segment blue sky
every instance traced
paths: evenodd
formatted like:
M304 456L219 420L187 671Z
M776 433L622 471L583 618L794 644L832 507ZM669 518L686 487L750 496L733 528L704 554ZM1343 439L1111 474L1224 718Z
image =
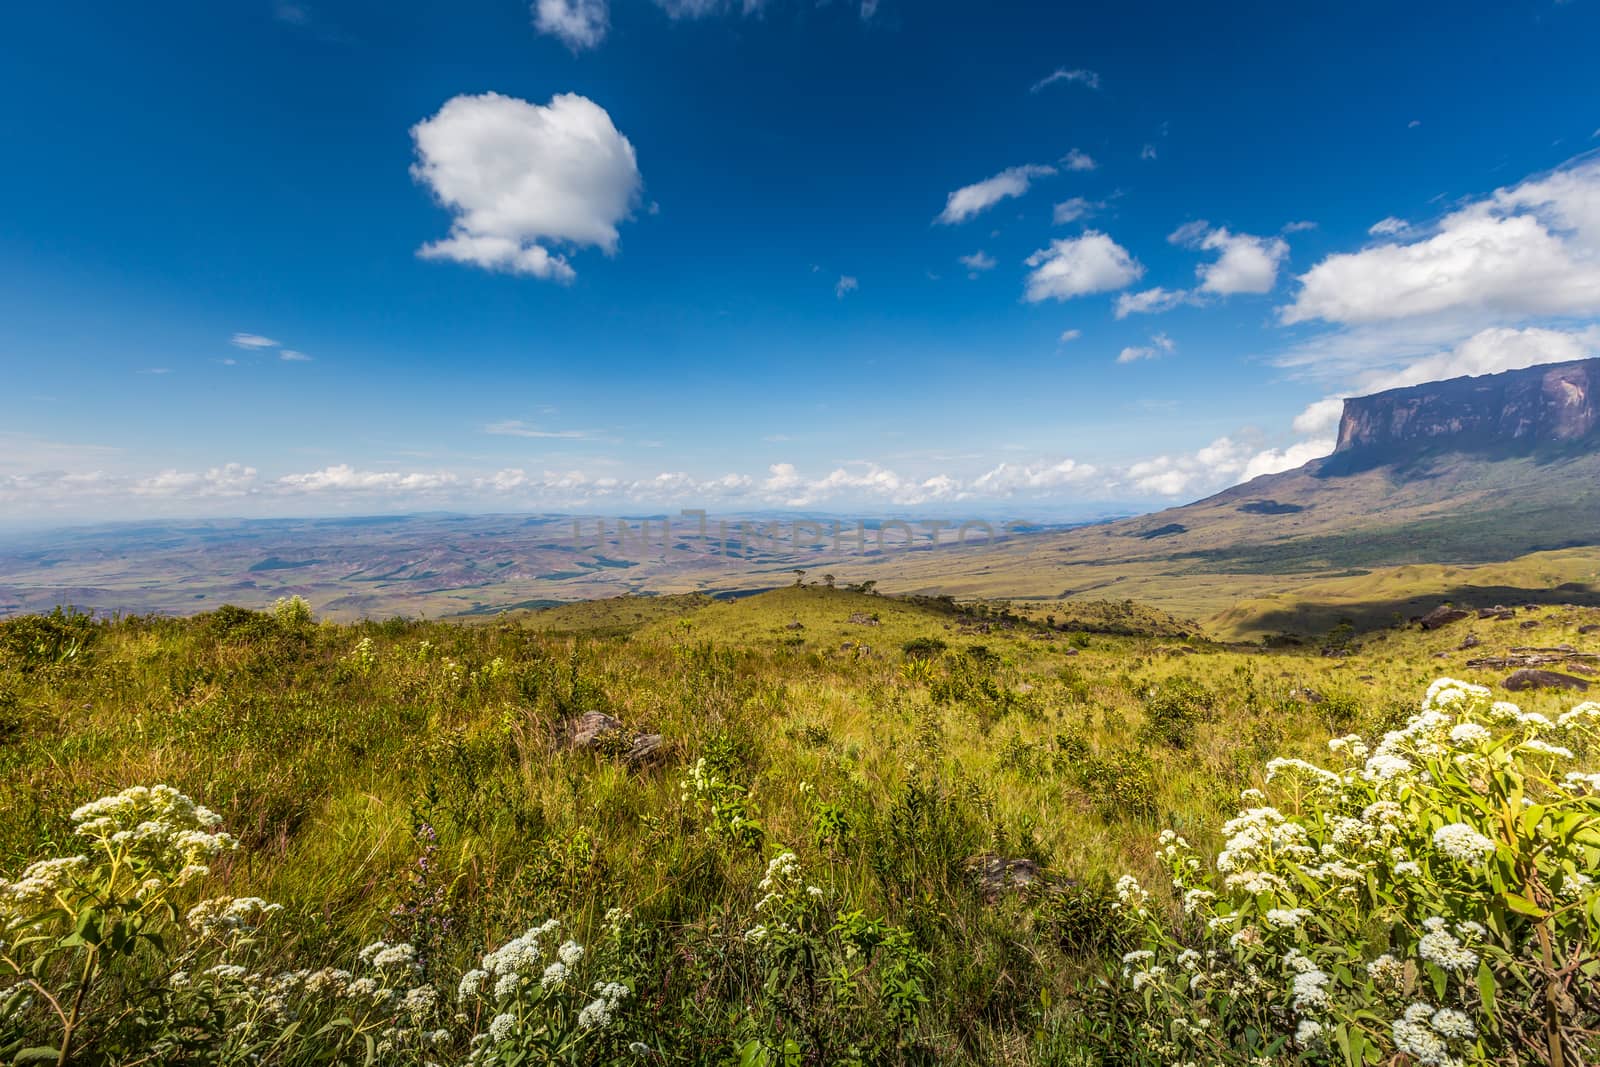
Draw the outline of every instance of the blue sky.
M1085 516L1181 501L1327 451L1340 395L1396 384L1597 353L1600 334L1600 81L1592 72L1600 9L1592 0L1417 7L1131 4L1092 13L1054 4L668 0L479 0L450 4L237 2L25 7L11 13L0 49L0 192L8 206L0 237L0 505L12 520L475 509L801 508Z

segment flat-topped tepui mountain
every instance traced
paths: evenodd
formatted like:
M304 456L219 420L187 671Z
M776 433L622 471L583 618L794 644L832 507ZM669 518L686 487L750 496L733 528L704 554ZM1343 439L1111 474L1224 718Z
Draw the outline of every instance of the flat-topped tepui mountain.
M1390 390L1345 401L1335 454L1319 468L1325 473L1387 463L1404 463L1426 453L1444 449L1470 453L1529 453L1541 450L1591 450L1597 447L1596 434L1600 431L1600 359L1588 359L1475 377L1465 377Z
M1238 632L1314 626L1349 613L1364 621L1384 621L1429 599L1453 596L1468 601L1541 597L1541 591L1562 587L1561 597L1581 600L1600 586L1600 360L1590 359L1400 388L1346 400L1335 452L1291 471L1263 476L1194 503L1111 523L1012 541L991 550L966 550L964 561L889 561L882 584L930 581L937 572L951 591L1024 596L1051 582L1054 596L1120 595L1152 601L1184 614L1205 617L1226 608L1225 627ZM1282 604L1238 603L1261 594L1282 599Z

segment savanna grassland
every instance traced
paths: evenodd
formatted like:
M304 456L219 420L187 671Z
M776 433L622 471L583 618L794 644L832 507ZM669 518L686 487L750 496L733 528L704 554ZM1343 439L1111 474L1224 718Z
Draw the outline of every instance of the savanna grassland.
M190 618L31 616L0 623L0 875L12 882L0 1055L57 1063L1315 1063L1594 1062L1599 906L1584 879L1600 857L1600 789L1586 723L1571 693L1522 692L1517 720L1471 686L1429 694L1446 721L1414 722L1436 676L1495 686L1506 674L1464 662L1526 644L1596 650L1600 609L1548 606L1425 632L1412 625L1282 647L1213 644L1180 619L1128 603L1062 604L1024 610L803 586L725 602L698 596L599 602L470 623L319 623L296 602L265 613L229 608ZM1377 750L1333 785L1283 758L1329 763L1328 739L1358 734ZM1256 885L1194 883L1225 848L1238 862L1287 823L1305 827L1251 860ZM1322 856L1348 853L1364 889L1338 871L1280 868L1327 830ZM1425 941L1448 917L1472 968ZM1555 769L1534 737L1541 714L1567 754ZM1510 806L1540 810L1495 832L1501 786ZM182 796L138 793L72 814L80 805L160 782ZM1486 861L1472 838L1437 834L1468 823L1492 840ZM35 860L89 856L29 876ZM1206 980L1172 981L1203 958ZM1351 956L1325 963L1319 944Z

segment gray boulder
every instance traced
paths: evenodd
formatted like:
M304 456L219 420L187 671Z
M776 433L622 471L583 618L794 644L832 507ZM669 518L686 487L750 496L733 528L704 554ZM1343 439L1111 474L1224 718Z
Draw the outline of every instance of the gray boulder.
M1528 668L1519 670L1508 676L1502 684L1503 688L1512 691L1523 691L1547 688L1586 691L1590 684L1582 679L1552 671Z

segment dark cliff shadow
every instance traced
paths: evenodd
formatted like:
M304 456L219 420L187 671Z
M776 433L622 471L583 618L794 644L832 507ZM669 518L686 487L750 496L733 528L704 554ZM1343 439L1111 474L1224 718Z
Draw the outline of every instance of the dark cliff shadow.
M1288 608L1266 611L1232 622L1274 632L1305 634L1322 633L1348 618L1359 631L1373 630L1420 617L1445 602L1473 611L1502 605L1517 607L1527 604L1600 608L1600 590L1569 583L1560 587L1532 589L1508 585L1482 586L1457 586L1407 598L1379 598L1355 602L1301 601ZM1526 618L1521 614L1509 621L1465 620L1458 624L1463 632L1474 627L1485 637L1500 631L1517 636L1516 643L1536 643L1537 630L1524 634L1518 626Z

